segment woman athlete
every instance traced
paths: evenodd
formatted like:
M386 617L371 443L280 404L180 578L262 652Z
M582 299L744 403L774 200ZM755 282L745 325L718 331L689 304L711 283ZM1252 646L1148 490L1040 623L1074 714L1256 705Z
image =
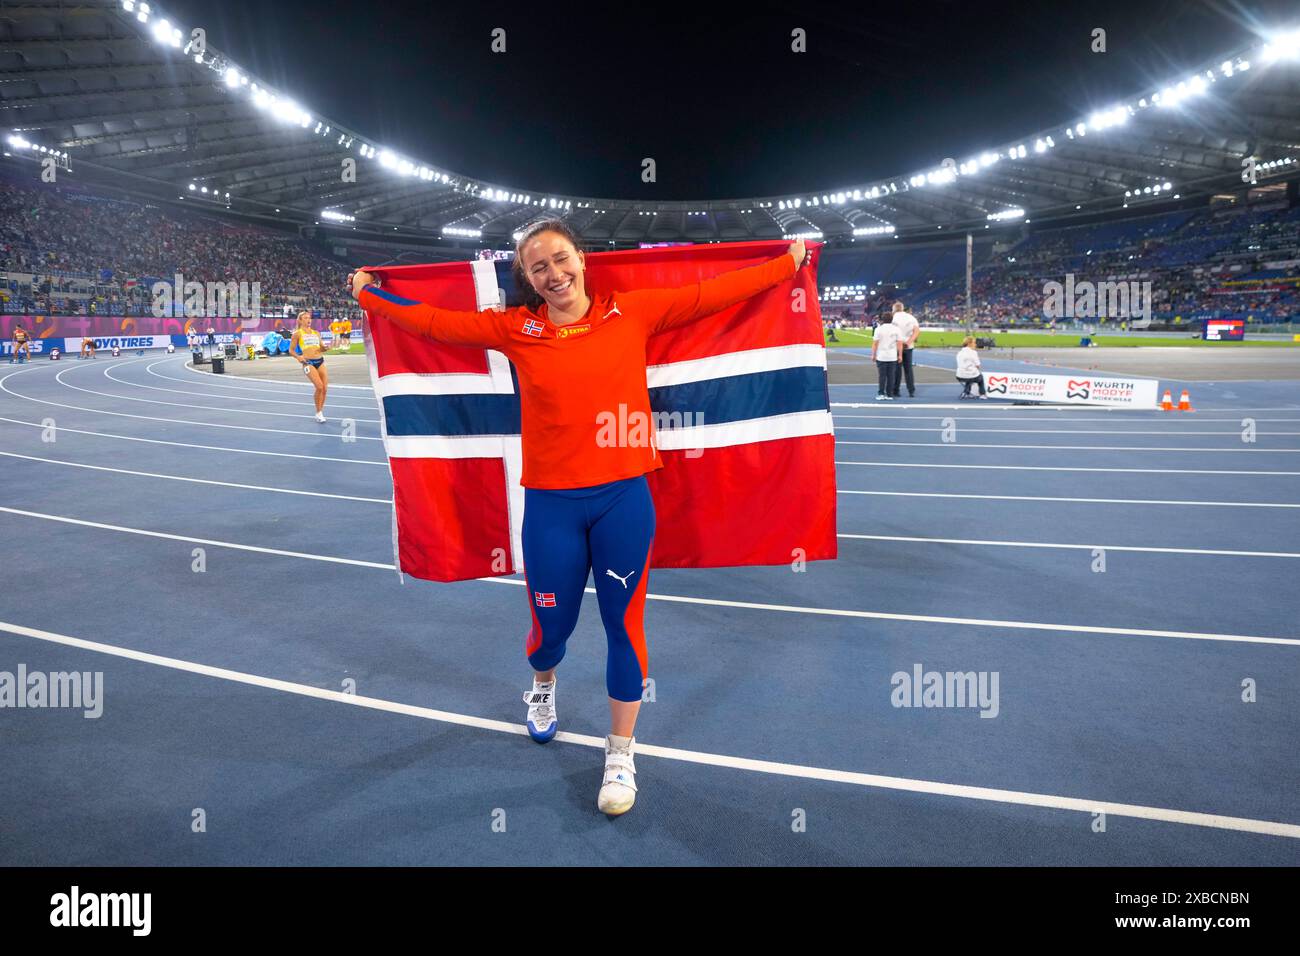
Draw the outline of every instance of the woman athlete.
M534 673L532 692L526 693L528 733L539 743L553 739L557 728L555 701L556 670L576 623L586 582L592 569L608 646L606 678L612 724L597 807L611 816L626 812L635 803L634 730L648 667L642 614L656 518L645 474L663 466L655 444L621 445L601 439L600 416L625 407L629 421L638 411L650 420L645 347L648 336L717 312L792 277L806 259L802 240L777 259L680 288L614 292L585 289L585 256L577 237L563 220L543 220L526 228L518 242L512 269L528 305L499 311L464 312L441 309L393 295L377 286L373 274L358 272L348 278L352 294L366 311L381 314L413 333L450 344L500 350L516 365L521 398L524 508L522 543L532 622L524 650Z
M21 324L15 324L12 333L12 340L11 363L15 362L30 361L30 335ZM20 352L24 358L19 358Z
M305 373L314 385L315 421L322 423L326 421L323 412L328 384L328 376L324 364L324 349L320 333L311 326L311 312L302 310L297 317L297 326L292 335L290 343L290 352L300 363Z

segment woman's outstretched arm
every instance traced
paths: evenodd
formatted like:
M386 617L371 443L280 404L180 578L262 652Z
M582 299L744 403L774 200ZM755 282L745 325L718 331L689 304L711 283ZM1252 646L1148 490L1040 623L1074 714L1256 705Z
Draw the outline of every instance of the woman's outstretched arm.
M650 334L673 328L725 309L794 276L807 257L804 242L800 241L792 244L786 254L755 266L734 270L700 282L672 289L648 289L624 294L633 297L651 315Z
M375 285L375 276L366 272L357 272L349 276L349 286L354 299L367 311L384 316L411 333L448 344L487 348L500 348L508 338L506 322L501 311L460 311L436 308L425 303L395 295Z

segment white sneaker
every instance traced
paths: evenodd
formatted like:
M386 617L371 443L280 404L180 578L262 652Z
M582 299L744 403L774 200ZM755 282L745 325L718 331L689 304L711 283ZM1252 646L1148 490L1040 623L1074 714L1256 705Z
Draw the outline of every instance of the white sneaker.
M598 798L598 809L610 816L620 815L631 809L636 799L635 769L633 755L635 738L618 738L627 741L625 748L617 746L611 734L606 739L606 761L602 786Z
M888 398L882 393L878 393L875 399L877 401L884 401Z
M534 678L532 691L527 693L523 697L524 702L528 703L527 726L530 737L538 743L544 743L554 738L558 725L558 721L555 706L555 681L539 682Z
M319 423L325 423L326 419L322 412L317 412L315 415L315 421Z

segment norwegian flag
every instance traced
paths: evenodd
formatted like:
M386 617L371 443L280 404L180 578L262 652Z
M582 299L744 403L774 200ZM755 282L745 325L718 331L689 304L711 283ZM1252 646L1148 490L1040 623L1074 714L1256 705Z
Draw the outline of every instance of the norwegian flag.
M653 336L647 342L647 383L653 412L671 424L656 431L664 467L647 475L658 516L651 567L706 567L779 564L836 557L834 444L815 271L820 246L809 245L813 261L790 280L711 316ZM451 581L523 572L520 398L512 364L498 351L444 345L412 335L380 315L371 315L364 333L394 487L394 545L398 570L428 580ZM752 242L595 253L586 256L587 288L605 291L682 286L780 256L788 242ZM508 262L475 261L378 269L389 293L453 310L504 308L503 290L513 288Z
M535 603L540 607L556 607L556 600L553 592L539 592L534 592Z
M537 337L541 337L545 327L540 321L530 319L525 321L522 327L522 331L527 334Z

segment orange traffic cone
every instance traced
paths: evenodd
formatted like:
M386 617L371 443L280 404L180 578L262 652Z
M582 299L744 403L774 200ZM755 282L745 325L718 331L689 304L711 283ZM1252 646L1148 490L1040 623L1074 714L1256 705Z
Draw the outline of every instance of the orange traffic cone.
M1196 411L1191 405L1189 391L1185 389L1182 390L1178 406L1178 411Z
M1170 389L1166 389L1161 400L1160 409L1164 411L1172 411L1173 409L1172 394Z

